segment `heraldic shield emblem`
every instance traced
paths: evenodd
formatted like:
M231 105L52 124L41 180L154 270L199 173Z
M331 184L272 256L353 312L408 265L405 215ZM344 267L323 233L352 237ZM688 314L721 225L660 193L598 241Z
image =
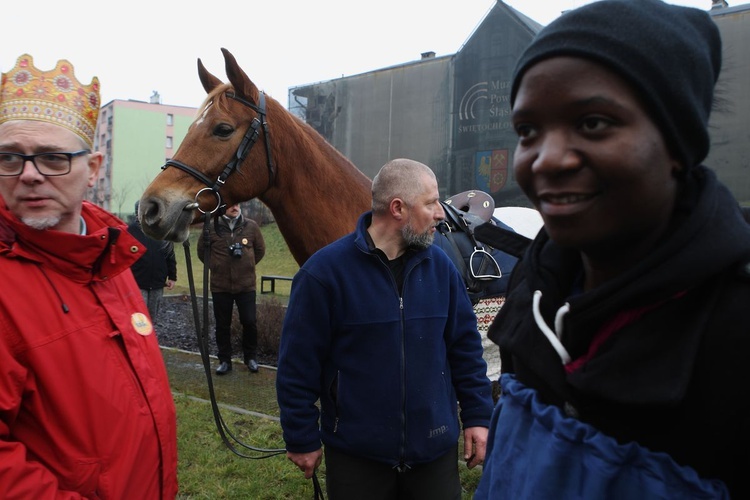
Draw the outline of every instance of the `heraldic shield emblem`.
M508 149L498 149L500 150L480 151L476 153L474 165L476 185L477 189L490 193L496 193L505 186L508 175Z

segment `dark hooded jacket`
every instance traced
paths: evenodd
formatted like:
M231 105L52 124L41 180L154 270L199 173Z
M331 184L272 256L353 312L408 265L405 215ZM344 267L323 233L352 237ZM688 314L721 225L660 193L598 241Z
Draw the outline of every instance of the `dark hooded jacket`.
M144 234L139 222L135 219L128 227L128 232L136 238L146 249L146 253L132 265L131 269L140 289L150 290L165 288L167 279L177 281L176 268L176 259L173 242L152 239Z
M625 273L592 291L573 293L583 273L578 251L558 247L542 230L515 269L506 303L489 330L490 338L500 345L504 386L515 392L531 390L534 408L540 415L554 407L559 416L554 426L564 421L589 427L578 432L589 440L592 429L619 446L635 446L656 454L659 461L673 461L693 482L710 481L716 499L725 484L733 498L750 498L750 380L747 367L750 360L750 231L734 198L706 167L692 169L669 231L650 255ZM530 442L506 442L530 438L519 434L503 436L502 444L493 422L489 446L514 451L501 459L502 451L489 452L477 498L500 498L516 466L525 468L521 477L529 490L517 494L545 497L534 485L540 474L557 499L575 497L568 465L575 461L569 453L566 462L552 466L526 463ZM557 337L571 359L565 365L549 337ZM503 420L503 397L494 418ZM629 482L641 492L647 490L642 484ZM679 496L673 484L665 489ZM688 487L690 498L700 497Z

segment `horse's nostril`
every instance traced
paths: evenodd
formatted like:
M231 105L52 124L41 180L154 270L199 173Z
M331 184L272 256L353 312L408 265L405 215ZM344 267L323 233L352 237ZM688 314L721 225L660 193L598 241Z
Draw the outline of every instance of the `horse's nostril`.
M141 215L142 219L141 222L147 225L153 224L159 217L160 208L158 203L149 200L141 203Z

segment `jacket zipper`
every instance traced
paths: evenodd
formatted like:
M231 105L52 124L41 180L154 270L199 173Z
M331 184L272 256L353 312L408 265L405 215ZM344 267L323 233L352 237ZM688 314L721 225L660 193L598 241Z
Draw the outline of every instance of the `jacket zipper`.
M401 328L401 438L399 455L400 455L399 463L395 468L401 473L410 467L405 463L406 429L406 422L407 418L406 409L406 382L405 365L406 361L405 356L405 337L404 302L403 298L407 287L409 277L414 268L421 263L423 259L418 259L412 266L406 267L404 271L402 291L399 295L399 304ZM390 274L398 295L398 288L392 275L389 270Z
M414 268L421 263L423 259L417 260L411 267L407 267L404 272L402 293L399 295L398 286L393 275L388 267L380 258L375 255L371 254L373 258L377 259L386 270L390 278L396 292L399 298L399 303L401 330L401 414L401 441L399 447L399 464L394 467L400 472L402 472L410 467L404 463L406 435L406 397L405 393L406 389L405 374L405 332L403 295L407 285L409 276ZM334 433L338 423L338 416L334 425Z
M399 302L401 329L401 409L401 427L400 460L399 470L402 470L404 466L405 445L406 437L406 421L405 372L405 335L404 312L403 296L399 296ZM406 284L406 275L404 284Z

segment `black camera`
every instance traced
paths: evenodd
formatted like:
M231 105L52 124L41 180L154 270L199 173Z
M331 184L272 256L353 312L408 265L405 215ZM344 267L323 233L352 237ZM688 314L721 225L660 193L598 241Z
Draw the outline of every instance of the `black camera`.
M243 247L241 243L235 243L229 246L229 251L232 257L236 258L240 258L242 255L242 249Z

